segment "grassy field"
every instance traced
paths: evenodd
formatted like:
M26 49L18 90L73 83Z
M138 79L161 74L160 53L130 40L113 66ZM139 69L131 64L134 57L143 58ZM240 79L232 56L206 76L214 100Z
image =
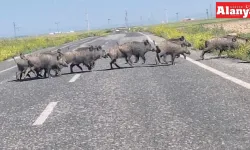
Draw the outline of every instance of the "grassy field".
M21 52L24 53L29 53L36 50L44 48L52 47L61 45L70 42L82 39L91 36L104 36L108 34L109 34L109 32L105 30L101 30L103 31L92 31L88 34L87 32L77 33L59 34L51 35L47 35L36 37L30 37L11 39L0 39L0 61L2 61L10 58L13 56L19 55Z
M229 33L230 33L230 31L223 29L225 28L219 24L223 23L224 24L239 21L239 19L213 19L209 20L200 20L187 22L183 22L164 24L142 27L138 27L131 30L138 31L145 31L150 32L158 36L162 37L166 39L173 38L177 38L183 35L186 39L192 43L194 48L199 49L203 49L205 40L212 39L210 38L216 37L223 36ZM250 60L250 45L248 42L248 44L240 46L240 48L236 50L227 53L229 57L244 60ZM243 37L250 38L250 33L240 33L239 35ZM213 24L216 26L212 28L208 28L205 26L209 24ZM234 27L237 28L237 26ZM237 22L236 25L238 24Z

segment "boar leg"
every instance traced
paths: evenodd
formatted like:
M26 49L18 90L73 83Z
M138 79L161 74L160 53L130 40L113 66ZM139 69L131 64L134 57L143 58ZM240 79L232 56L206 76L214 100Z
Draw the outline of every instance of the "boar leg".
M48 78L51 78L51 72L50 74L51 68L47 68L46 71L48 75Z
M131 67L133 67L133 65L131 64L133 64L131 60L131 56L128 56L127 55L126 60Z
M82 71L83 71L82 66L81 68L80 64L75 65Z
M184 54L182 54L184 58L185 59L186 59L186 55Z
M159 64L157 63L161 63L160 60L159 53L156 53L156 55L155 60L157 66Z
M35 73L36 74L34 70L34 67L28 67L25 72L23 79L25 79L29 73L31 71Z
M116 59L112 59L114 60L111 60L110 65L110 69L114 69L113 68L112 64L115 63Z
M176 56L175 54L171 54L172 65L175 65L174 61Z
M201 59L204 60L204 57L205 53L209 52L211 50L207 48L203 49L203 50L200 56Z
M222 50L220 50L218 56L220 58L221 58Z
M19 80L19 77L17 76L21 76L19 74L21 73L17 72L16 73L16 80Z
M89 71L92 71L92 67L90 65L86 65Z
M112 60L110 63L110 69L113 69L112 63L113 64L115 60Z
M136 54L134 63L137 63L139 60L139 55L137 55Z
M166 57L167 59L167 55L165 54L161 57L163 57L163 61L167 64L168 64Z
M75 65L76 64L72 64L71 63L70 68L71 73L73 73L73 68Z
M46 78L46 74L48 73L46 69L45 68L43 77Z
M21 80L22 76L22 72L16 72L16 80Z
M145 55L141 56L142 59L143 60L142 64L145 64L146 60Z

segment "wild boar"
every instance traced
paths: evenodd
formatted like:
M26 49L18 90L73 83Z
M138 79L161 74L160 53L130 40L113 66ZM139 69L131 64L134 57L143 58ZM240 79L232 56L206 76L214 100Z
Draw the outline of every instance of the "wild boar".
M210 52L214 50L219 50L218 58L219 57L220 59L221 55L221 54L223 51L237 49L235 48L239 47L239 43L237 42L237 38L233 37L235 38L223 40L220 39L211 41L208 46L207 48L206 46L205 50L204 48L200 56L203 61L205 53Z
M171 55L172 66L173 65L175 64L174 61L177 55L183 54L187 54L189 55L191 54L189 50L188 51L187 47L183 47L179 45L168 41L165 41L156 46L157 50L156 48L156 65L157 65L159 61L161 64L160 58L164 56L165 55ZM165 63L168 63L165 61L164 59Z
M52 68L58 68L59 66L68 67L66 60L64 56L61 52L59 49L56 54L52 54L46 53L40 54L36 56L33 56L26 58L28 60L29 68L26 70L24 78L29 72L31 70L35 71L37 68L37 70L41 70L44 69L45 71L45 75L48 74L48 78L52 77L51 76L50 72Z

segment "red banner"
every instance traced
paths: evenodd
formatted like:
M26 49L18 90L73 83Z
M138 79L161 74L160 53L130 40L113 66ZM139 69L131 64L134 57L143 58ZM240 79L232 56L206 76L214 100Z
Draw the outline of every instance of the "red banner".
M250 18L250 2L216 2L216 18Z

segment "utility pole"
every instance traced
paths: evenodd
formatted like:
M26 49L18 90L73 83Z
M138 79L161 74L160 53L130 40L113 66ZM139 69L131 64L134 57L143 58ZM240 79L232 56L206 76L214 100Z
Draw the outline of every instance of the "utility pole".
M125 10L125 24L128 30L128 23L127 10Z
M55 23L57 26L57 31L59 34L59 23L61 22L55 22Z
M206 9L207 19L209 19L209 16L208 9Z
M167 9L165 9L165 22L168 23L168 20Z
M143 27L143 19L141 15L140 18L141 24Z
M13 22L14 35L14 37L15 39L17 35L17 31L21 28L19 26L18 28L15 22Z
M177 23L179 20L178 16L179 14L177 11L176 15L177 19Z
M108 19L108 26L110 23L110 19Z
M210 17L212 20L212 4L210 4Z
M15 22L13 22L14 32L14 38L16 38L16 26Z
M89 34L89 21L88 12L86 10L85 16L86 14L86 20L87 24L88 36Z

